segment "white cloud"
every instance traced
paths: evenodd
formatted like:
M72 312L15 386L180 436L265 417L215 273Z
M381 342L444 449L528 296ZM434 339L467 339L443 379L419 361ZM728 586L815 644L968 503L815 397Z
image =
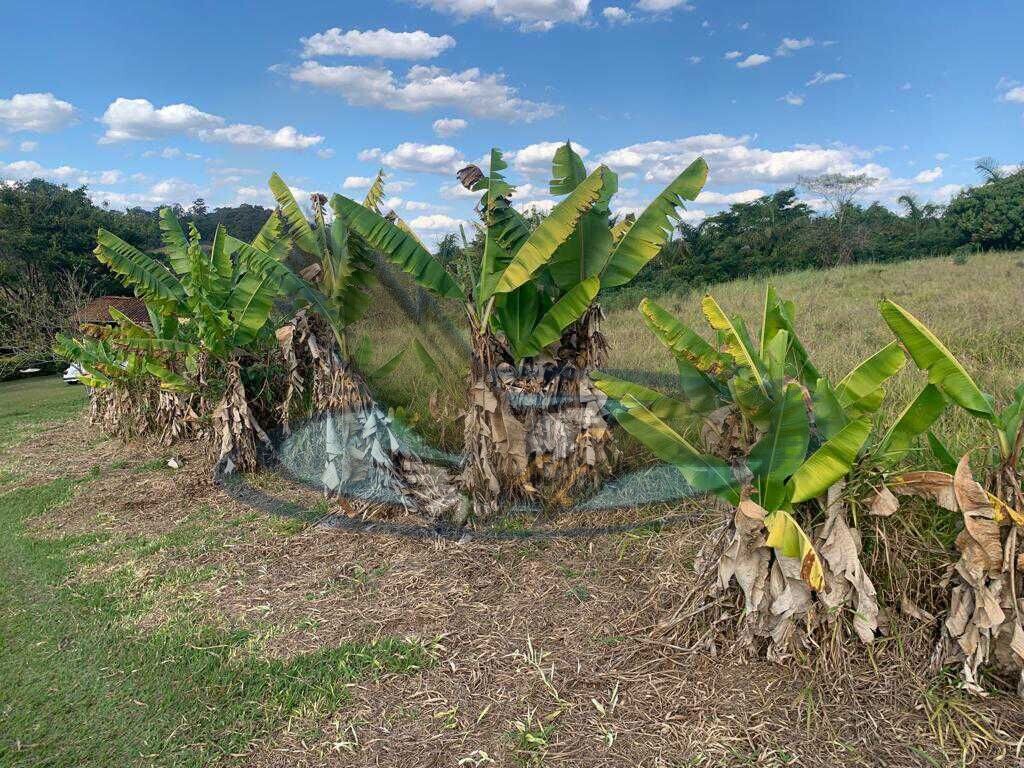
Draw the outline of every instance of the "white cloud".
M913 183L918 184L926 184L931 183L941 178L943 174L943 170L940 166L919 172L912 180Z
M790 55L795 51L803 49L814 45L814 40L810 37L800 39L784 37L775 52L777 56L786 56Z
M696 7L685 0L637 0L636 5L638 9L654 13L677 9L688 11L693 11Z
M477 199L481 196L481 192L468 190L459 183L448 185L442 185L439 191L442 197L448 199L470 198Z
M730 205L740 203L748 203L766 195L765 191L758 189L750 189L731 193L720 193L709 191L702 191L694 201L698 204L723 205Z
M22 141L19 145L19 150L26 153L35 151L38 147L38 142L34 141Z
M345 178L342 184L342 188L346 190L361 190L369 188L374 180L372 177L349 176Z
M142 156L147 158L156 157L160 157L164 159L176 159L182 155L182 151L178 148L169 146L164 148L163 150L148 150L142 153Z
M802 106L805 101L805 97L801 94L796 94L792 92L788 92L785 96L779 98L778 100L786 103L792 106Z
M848 74L840 72L825 73L819 70L806 84L808 86L815 86L843 80L849 77Z
M361 150L357 155L357 159L361 162L368 162L379 159L383 153L382 149L378 147Z
M560 108L551 104L526 100L518 97L516 88L506 83L504 74L483 73L477 67L458 72L451 72L438 67L415 65L407 72L403 82L397 81L393 72L382 68L359 66L327 66L309 60L290 72L291 79L320 88L339 92L352 105L413 112L434 108L458 108L478 117L529 122L554 115Z
M324 136L300 134L293 126L285 126L275 131L258 125L242 124L234 124L228 126L198 131L198 137L205 142L224 142L236 145L262 148L266 149L301 150L315 146L324 140Z
M458 118L443 118L435 120L432 127L435 134L441 138L448 138L455 135L465 129L469 125L466 120Z
M602 10L602 15L609 24L624 24L632 21L632 17L627 11L620 7L614 6L608 6Z
M293 126L285 126L275 131L258 125L240 124L226 125L223 117L202 111L192 105L181 103L158 108L146 99L118 98L108 106L100 120L107 128L100 140L101 145L132 140L147 140L181 134L195 137L208 142L224 142L238 145L272 149L304 149L322 142L323 137L302 135Z
M949 158L949 154L944 152L940 152L935 154L935 159L940 162L941 162Z
M1001 100L1005 102L1013 102L1024 103L1024 86L1019 85L1005 91L1001 96Z
M402 206L404 202L405 202L403 198L396 196L392 196L384 200L384 207L394 210Z
M40 178L71 185L111 185L120 183L124 178L124 174L119 170L87 171L66 165L53 168L48 168L33 160L21 160L8 163L0 162L0 177L21 180L29 180L33 178Z
M430 203L419 201L406 201L405 206L406 210L411 211L422 211L435 209L438 207Z
M552 199L536 199L523 202L516 201L513 205L513 207L524 213L532 211L545 214L549 213L558 202Z
M76 121L76 111L73 105L68 102L57 99L52 93L29 93L25 94L15 94L9 99L0 99L0 126L11 132L29 131L34 132L52 132L67 126Z
M909 81L904 83L900 86L900 90L904 91L908 91L912 90L912 85Z
M383 28L374 31L344 30L333 28L300 40L303 45L302 57L309 58L320 56L368 56L382 58L416 60L435 58L446 50L456 45L456 40L449 35L433 36L422 30L411 32L396 32Z
M699 56L690 56L688 59L691 64L698 64L703 61L703 57Z
M391 150L378 156L380 162L389 167L402 170L450 175L467 164L461 152L449 145L441 144L426 145L413 142L403 142Z
M316 155L322 159L329 159L333 157L337 152L332 148L321 148L321 149L316 150Z
M447 230L445 231L457 230L462 221L451 217L445 214L432 214L416 217L408 222L410 227L417 230Z
M158 108L146 99L127 99L120 96L108 106L99 121L108 127L100 142L104 144L121 141L152 139L182 133L189 133L223 124L224 118L204 112L189 104L174 104Z
M590 0L416 0L419 4L437 11L449 13L461 18L484 14L489 15L504 23L516 23L525 31L547 31L559 23L583 21L587 17Z
M533 143L522 148L504 153L504 159L517 170L525 174L529 174L543 171L549 173L551 169L551 165L555 152L564 142L549 142ZM585 158L591 153L587 147L573 143L573 149L581 158Z
M748 68L760 66L770 61L771 57L763 54L751 54L741 61L738 61L736 65L739 68Z
M728 60L732 60L737 59L743 56L742 52L737 50L733 50L724 54L724 59Z
M829 172L846 173L866 173L877 178L889 177L889 170L870 162L871 152L848 146L797 145L789 149L771 150L751 146L752 140L749 136L731 136L720 134L706 134L671 140L654 141L630 145L607 152L597 159L615 171L638 171L644 173L644 181L664 184L673 179L698 156L704 156L711 169L711 177L715 184L752 184L760 183L793 184L800 175L811 175Z
M932 200L939 202L947 202L963 188L963 186L959 184L951 183L942 186L934 190L930 196Z

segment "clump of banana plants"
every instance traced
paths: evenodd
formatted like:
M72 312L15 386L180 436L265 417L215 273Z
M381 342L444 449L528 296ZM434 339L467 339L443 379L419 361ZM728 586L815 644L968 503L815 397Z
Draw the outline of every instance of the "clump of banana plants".
M611 434L602 412L605 396L592 385L589 374L606 360L606 342L600 331L601 311L595 301L600 289L627 284L667 241L684 201L696 198L706 180L707 166L700 158L678 175L638 218L618 221L611 215L611 200L617 189L617 175L603 165L588 173L580 157L567 142L554 153L550 191L563 199L533 229L512 204L515 188L504 178L506 164L499 149L491 150L488 173L472 165L458 172L460 183L481 195L478 207L484 239L483 253L467 295L409 232L354 201L337 195L331 200L337 214L371 246L398 263L413 265L426 284L435 283L439 294L465 303L471 338L469 401L464 430L465 467L459 480L469 501L468 509L453 510L456 522L488 519L503 504L527 499L566 505L580 488L600 482L612 468Z
M208 253L201 245L198 231L190 224L187 234L168 208L160 211L160 225L167 264L144 253L104 229L99 230L95 256L146 303L153 327L140 326L112 308L111 312L118 325L106 332L104 342L127 353L129 359L141 359L146 372L159 384L158 420L164 420L164 437L194 436L208 443L219 472L247 471L256 468L258 443L271 447L245 380L259 375L273 336L272 319L275 301L288 296L308 304L334 323L332 313L323 296L282 262L288 246L281 236L282 222L274 213L250 245L230 236L218 226ZM86 361L86 369L93 373L97 368Z
M648 327L677 360L681 394L678 398L598 372L596 383L611 399L618 423L660 458L676 466L691 486L725 500L730 510L718 536L709 541L697 557L698 582L681 613L711 615L712 626L735 625L735 646L779 660L852 635L869 644L885 626L875 587L861 560L862 541L852 516L872 513L873 490L945 408L944 398L934 387L925 389L877 441L870 441L887 380L905 366L904 354L895 342L865 360L835 385L817 370L795 332L795 308L768 287L757 344L740 316L728 316L711 296L705 296L701 307L715 337L709 342L651 300L644 300L639 308ZM685 424L699 447L668 425L669 419ZM720 636L701 635L704 641L717 645Z
M963 529L955 540L960 556L950 574L950 601L933 659L935 666L958 665L965 689L981 692L979 673L984 666L1017 677L1019 694L1024 696L1024 562L1018 542L1024 519L1024 384L1017 388L1011 400L998 408L994 397L982 391L960 363L923 323L897 304L884 300L880 308L884 319L918 367L928 374L929 386L938 389L949 400L986 425L992 437L990 447L980 453L978 467L983 480L975 480L968 454L956 462L947 448L932 434L928 434L932 450L943 471L908 472L894 479L881 493L922 496L963 517Z

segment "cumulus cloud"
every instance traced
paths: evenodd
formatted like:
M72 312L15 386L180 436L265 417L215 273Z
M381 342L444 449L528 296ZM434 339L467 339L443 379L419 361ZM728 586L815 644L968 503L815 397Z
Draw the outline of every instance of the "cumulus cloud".
M391 70L364 66L327 66L318 62L308 61L290 71L291 79L319 88L338 92L352 105L413 112L436 108L456 108L478 117L528 122L553 116L560 108L554 105L520 98L516 88L506 83L504 74L482 72L477 67L458 72L452 72L438 67L415 65L400 82Z
M943 170L940 166L919 172L912 180L913 183L920 184L924 184L931 183L941 178L943 174Z
M546 172L550 173L552 160L556 151L564 142L547 141L535 143L516 150L506 152L504 156L506 161L517 170L525 174L530 174L538 172ZM573 143L573 148L581 158L585 158L591 153L587 147Z
M814 40L810 37L800 39L784 37L775 52L777 56L786 56L790 55L795 51L803 49L814 45Z
M414 218L408 222L410 227L417 230L436 230L453 231L458 229L459 225L465 222L451 217L445 214L428 214L430 215L419 216Z
M846 173L866 173L877 178L890 175L888 170L869 162L872 152L848 146L797 145L787 149L773 150L754 147L750 136L732 136L721 134L702 134L678 139L647 142L629 145L603 154L597 159L619 173L634 171L642 173L645 181L664 184L673 179L698 156L703 156L713 170L714 182L724 184L748 184L759 183L792 184L802 175L812 175L829 172Z
M1005 102L1011 102L1024 103L1024 85L1016 85L1004 91L1001 95L1000 99Z
M192 105L182 103L156 108L148 99L128 99L120 97L108 106L100 120L107 128L100 140L101 145L133 140L149 140L175 135L192 136L208 142L224 142L238 145L272 149L305 149L323 141L323 137L303 135L290 125L275 131L258 125L240 124L227 125L223 117L202 111Z
M698 204L721 205L729 205L741 203L748 203L766 195L765 191L758 189L750 189L731 193L721 193L710 191L702 191L694 201Z
M724 58L727 60L732 60L737 59L743 56L742 52L737 50L733 50L724 54Z
M0 125L9 132L51 132L65 127L76 121L76 111L73 105L68 102L58 99L51 93L29 93L25 94L15 94L9 99L0 98Z
M435 120L432 127L435 134L441 138L448 138L455 135L465 129L469 125L466 120L458 118L443 118Z
M786 92L788 93L784 96L778 99L792 106L802 106L805 101L805 97L800 94L796 94L792 92Z
M535 212L545 214L549 213L558 202L553 199L536 199L522 202L516 201L513 203L513 207L524 213Z
M750 68L760 66L771 60L771 57L763 54L756 53L748 56L741 61L738 61L736 65L739 68Z
M112 185L120 183L124 178L124 174L119 170L87 171L66 165L53 168L45 167L33 160L20 160L9 163L0 162L0 177L9 179L24 180L39 178L70 185Z
M688 59L691 64L698 64L703 61L703 57L699 56L690 56Z
M438 207L430 203L419 201L414 201L410 200L405 202L405 208L409 211L424 211L434 209Z
M416 172L435 173L445 175L452 174L467 163L461 152L450 145L440 144L427 145L413 142L404 142L387 152L378 151L371 158L376 159L389 168ZM361 160L364 155L365 151L359 155Z
M477 199L481 196L481 192L475 192L467 189L458 183L447 185L442 185L439 190L440 195L444 198L449 199L472 198Z
M368 56L381 58L415 60L435 58L446 50L456 45L456 39L449 35L433 36L422 30L410 32L396 32L385 28L367 31L352 30L344 31L336 27L300 40L303 45L302 55L305 59L320 56Z
M236 145L272 149L302 150L315 146L323 141L324 137L317 135L306 135L299 133L297 129L291 126L285 126L275 131L258 125L242 124L234 124L228 126L198 131L198 137L205 142L224 142Z
M836 72L827 73L819 71L805 84L808 86L815 86L843 80L849 77L848 73Z
M590 0L417 0L418 4L434 10L451 14L463 18L479 15L488 15L504 23L516 23L523 31L547 31L559 23L581 22L587 17ZM665 2L670 0L652 0L656 2ZM683 0L676 0L677 5Z
M629 12L620 7L614 6L608 6L602 10L602 15L609 24L625 24L633 20Z

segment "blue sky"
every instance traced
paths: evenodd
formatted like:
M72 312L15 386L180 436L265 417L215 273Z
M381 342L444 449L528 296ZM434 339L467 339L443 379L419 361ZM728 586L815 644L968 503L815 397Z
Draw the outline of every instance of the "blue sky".
M379 166L388 171L392 207L430 239L472 217L473 199L456 191L453 169L482 159L492 145L505 149L519 204L545 209L552 143L572 138L591 165L602 161L621 174L618 210L639 208L699 153L712 168L705 193L686 214L693 222L729 203L793 184L800 174L864 171L880 181L867 195L891 205L905 192L940 201L977 179L973 161L983 155L1009 165L1024 161L1024 1L981 2L712 2L708 0L382 0L309 4L56 2L43 5L6 0L4 66L0 71L0 179L41 176L73 185L87 183L94 199L119 207L206 199L209 204L270 203L265 180L275 169L300 193L341 191L358 199Z

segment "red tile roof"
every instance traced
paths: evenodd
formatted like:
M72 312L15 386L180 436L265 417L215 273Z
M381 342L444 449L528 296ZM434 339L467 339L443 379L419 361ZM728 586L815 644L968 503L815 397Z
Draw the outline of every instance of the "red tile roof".
M124 296L103 296L94 299L86 305L74 315L74 320L79 323L114 323L108 308L113 307L124 314L130 319L137 324L149 326L150 322L144 301L136 297Z

